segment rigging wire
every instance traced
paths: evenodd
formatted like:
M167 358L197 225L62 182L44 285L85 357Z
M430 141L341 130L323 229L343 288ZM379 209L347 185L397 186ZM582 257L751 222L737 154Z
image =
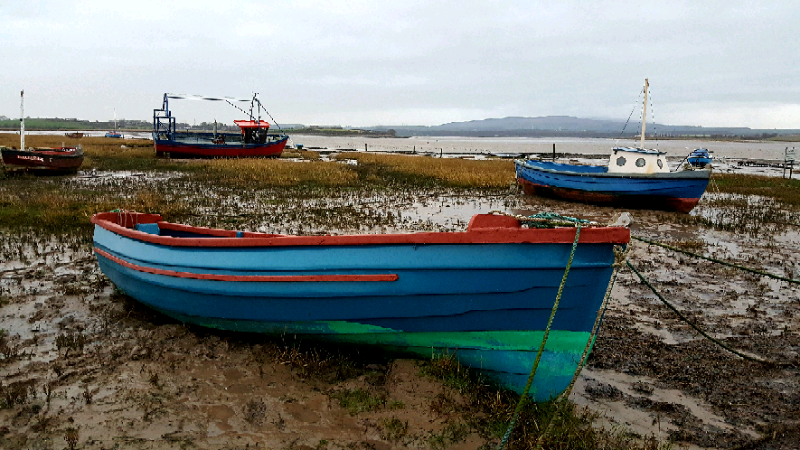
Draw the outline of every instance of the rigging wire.
M619 137L616 139L618 140L622 138L625 130L628 124L629 123L633 113L635 112L637 107L640 102L639 100L644 92L644 88L642 88L636 101L622 130Z
M223 101L249 117L251 121L255 119L253 111L255 108L257 112L259 124L261 120L260 113L263 109L274 125L275 124L282 133L285 134L285 132L282 128L266 109L257 97L258 93L254 93L253 97L249 99L238 99L230 97L209 97L197 95L177 94L168 94L165 95L170 99L193 100L218 101ZM232 102L250 102L250 110L247 111Z

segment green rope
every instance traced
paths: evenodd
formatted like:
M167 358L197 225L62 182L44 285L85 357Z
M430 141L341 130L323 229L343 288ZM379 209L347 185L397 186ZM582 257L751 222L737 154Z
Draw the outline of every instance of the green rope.
M561 215L556 213L543 212L525 217L519 218L520 222L528 223L538 228L550 227L560 225L570 225L574 226L578 224L590 224L593 222L588 220Z
M676 314L683 321L689 325L704 337L726 350L749 361L755 362L772 366L776 366L793 367L793 364L781 363L744 354L730 347L706 333L693 323L664 298L644 277L630 262L626 260L627 265L652 292L656 295L658 299Z
M590 349L593 348L601 322L606 310L617 276L619 270L623 265L626 256L631 247L629 244L624 251L620 246L614 246L615 261L613 265L613 271L602 302L597 314L591 333L577 366L570 383L558 398L564 402L568 399L581 371L585 365ZM548 421L544 431L537 437L536 448L541 449L544 439L548 434L560 413L561 409L560 407L561 403L557 403L555 411Z
M710 257L694 253L661 243L634 236L631 236L632 238L646 243L652 245L654 245L669 249L677 252L696 257L741 270L795 284L800 284L800 280L793 279L754 269L738 265Z
M558 308L565 284L572 264L579 239L581 228L580 221L577 225L575 238L573 243L568 261L558 291L557 296L550 315L542 340L525 387L515 409L507 430L498 446L498 450L502 450L505 446L515 426L526 400L546 344L553 320Z

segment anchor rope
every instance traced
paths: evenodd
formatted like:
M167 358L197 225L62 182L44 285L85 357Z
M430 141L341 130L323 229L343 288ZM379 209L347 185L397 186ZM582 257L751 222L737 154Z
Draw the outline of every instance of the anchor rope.
M743 353L729 346L709 335L692 322L675 307L662 296L628 260L625 260L627 265L638 277L657 297L664 304L676 314L681 320L689 325L704 337L726 350L746 360L770 366L787 367L794 367L797 365L790 363L780 363L776 361L766 359L759 356L751 356Z
M581 228L581 222L576 223L576 230L575 237L567 264L557 294L543 337L525 387L521 396L516 406L507 430L497 448L498 450L502 450L505 446L515 426L523 407L526 402L530 388L542 356L549 333L562 296L563 291L574 257L575 252L578 244Z
M631 236L632 238L649 244L658 246L681 253L703 259L720 264L745 271L794 284L800 284L800 280L790 278L777 275L767 272L742 266L728 262L687 251L662 243L634 236Z

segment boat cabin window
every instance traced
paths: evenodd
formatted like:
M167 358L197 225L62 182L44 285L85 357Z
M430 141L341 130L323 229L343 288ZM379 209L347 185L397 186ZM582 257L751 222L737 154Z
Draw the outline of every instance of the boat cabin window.
M657 161L657 164L660 169L664 167L662 159L659 158Z
M243 136L245 144L264 144L266 141L268 132L266 128L257 129L249 128L245 128L243 131L244 136Z
M621 156L617 158L616 163L619 166L624 166L626 163L627 162L625 157Z
M646 163L644 158L638 158L635 163L637 167L644 167Z

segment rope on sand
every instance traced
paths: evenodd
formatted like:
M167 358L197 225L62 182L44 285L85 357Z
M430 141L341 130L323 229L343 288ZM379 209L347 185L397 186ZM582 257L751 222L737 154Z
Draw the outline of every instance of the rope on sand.
M665 299L627 259L626 262L627 265L639 278L657 297L664 304L676 314L682 320L707 339L726 350L746 360L770 366L783 367L794 367L796 364L788 363L782 363L766 359L759 356L754 356L748 355L730 347L709 335L693 323L674 306Z
M779 280L795 284L800 284L800 280L793 279L777 275L767 272L742 266L710 257L694 253L684 250L662 243L638 237L632 235L631 238L644 242L648 244L658 246L681 253L710 261L730 267Z

